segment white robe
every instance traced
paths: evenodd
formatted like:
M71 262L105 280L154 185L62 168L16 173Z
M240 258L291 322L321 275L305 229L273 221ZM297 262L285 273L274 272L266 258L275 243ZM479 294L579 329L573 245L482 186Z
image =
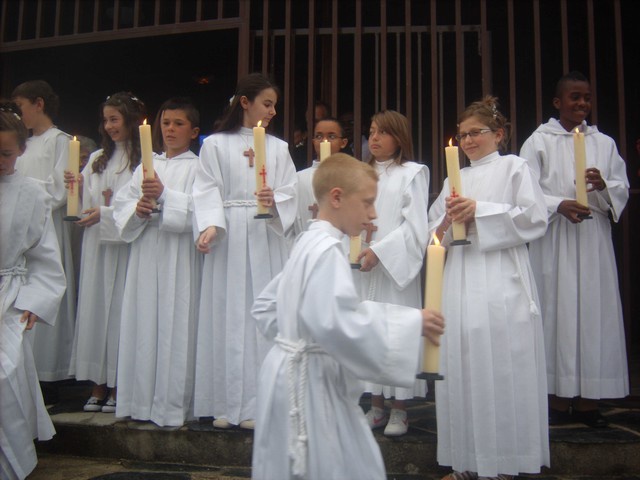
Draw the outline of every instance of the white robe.
M116 386L117 359L123 294L130 247L120 238L113 216L113 199L119 189L126 185L132 175L128 165L128 158L123 144L118 144L103 173L94 173L92 169L93 162L101 154L102 149L93 153L82 173L84 178L82 206L83 210L100 206L100 222L85 229L83 238L77 318L71 365L69 374L80 380L90 380L100 385L105 383L110 387ZM108 189L112 189L111 206L105 206L105 199L102 192Z
M181 426L193 413L192 401L195 370L195 345L202 258L194 246L192 221L193 203L191 193L198 159L196 155L189 151L170 159L163 155L155 155L153 168L165 187L158 203L162 209L149 220L139 218L134 211L142 193L141 187L143 172L139 165L131 180L116 196L114 217L121 237L131 245L123 303L118 360L118 395L116 416L151 421L161 426Z
M476 200L475 222L470 225L467 234L470 245L449 247L444 271L442 311L446 322L445 334L441 337L441 372L446 379L436 382L436 407L438 431L438 462L459 471L473 471L482 476L494 477L500 474L537 473L542 465L549 465L547 398L543 336L536 289L529 262L526 243L542 236L546 230L547 220L542 192L525 160L513 155L501 156L495 152L461 170L463 196ZM429 221L434 231L444 217L444 200L450 193L447 179L443 190L429 211ZM443 245L452 240L448 231Z
M609 214L616 223L619 219L629 197L625 162L619 155L613 139L601 133L593 126L581 125L585 132L586 166L598 168L606 184L605 190L588 193L588 203L593 217L575 225L556 211L558 206L565 199L575 199L575 177L573 135L565 130L556 119L550 119L548 123L541 125L523 145L521 155L528 160L544 192L549 220L549 228L546 235L530 245L531 261L542 303L549 392L564 397L580 396L593 399L625 397L629 392L625 337L616 263L611 237Z
M282 273L268 285L255 302L253 312L261 332L276 341L261 367L252 466L252 478L265 480L298 478L315 479L385 479L386 475L380 451L358 402L362 389L361 379L408 387L413 384L418 363L422 324L421 311L412 308L371 302L361 302L351 279L351 270L340 243L342 233L326 221L316 221L298 240Z
M255 418L255 399L258 369L270 345L257 331L250 313L254 298L281 270L288 256L288 250L285 235L293 226L296 215L296 173L286 143L270 135L266 136L266 155L267 183L275 192L274 219L253 219L256 212L255 190L255 168L251 168L243 152L253 143L251 129L243 128L239 132L214 134L204 140L193 190L196 221L196 235L212 225L218 227L218 236L204 260L198 330L195 393L195 415L224 418L234 425L243 420Z
M35 467L37 460L33 439L48 440L56 433L44 405L30 343L22 338L26 323L19 322L23 311L27 309L39 317L38 324L42 321L52 324L55 320L66 283L60 259L58 244L46 192L38 182L16 173L8 176L0 176L0 276L0 476L3 480L24 479Z
M66 275L67 287L58 312L58 317L53 325L39 324L26 334L31 341L39 377L41 381L54 381L67 379L74 333L76 310L76 277L73 256L77 253L72 250L73 243L71 225L62 219L66 214L66 190L64 182L64 174L68 161L68 149L70 136L52 126L41 135L29 137L26 150L16 163L16 168L22 175L40 180L44 183L47 192L50 196L53 223L58 241L62 264Z
M413 162L406 162L399 166L391 160L384 162L375 162L375 168L379 175L378 190L375 206L378 218L373 221L378 230L373 233L371 247L381 262L369 272L360 273L362 299L398 304L418 308L422 306L422 292L420 275L428 239L429 170L426 166ZM403 400L426 395L426 381L417 379L414 386L408 389L365 383L365 391Z
M313 212L310 208L317 207L317 202L314 195L312 185L313 177L320 163L315 159L310 167L297 172L297 202L298 208L295 225L294 232L296 236L300 233L308 229L310 223L314 218Z

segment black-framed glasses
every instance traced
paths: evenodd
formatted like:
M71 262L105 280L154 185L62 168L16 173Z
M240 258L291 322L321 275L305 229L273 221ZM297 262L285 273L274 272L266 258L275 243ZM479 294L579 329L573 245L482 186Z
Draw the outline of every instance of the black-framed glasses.
M468 132L460 134L457 134L455 137L458 142L460 142L468 137L472 139L474 139L483 134L490 132L494 131L493 130L489 128L485 128L487 129L472 130Z
M332 134L326 135L318 134L314 136L313 137L313 141L317 142L321 142L326 139L327 140L331 142L340 139L344 138L336 134Z

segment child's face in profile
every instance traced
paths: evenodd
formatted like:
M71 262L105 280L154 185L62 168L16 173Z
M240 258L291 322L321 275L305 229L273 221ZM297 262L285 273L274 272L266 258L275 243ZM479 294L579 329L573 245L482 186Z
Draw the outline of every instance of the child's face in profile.
M276 114L275 106L278 100L276 92L273 88L266 88L257 95L253 102L249 101L246 97L241 97L241 105L244 110L243 126L249 128L256 127L260 121L262 126L266 128L272 119Z
M369 149L374 158L379 161L385 161L394 158L399 147L399 143L391 133L379 127L375 121L373 121L370 128L368 141Z
M10 131L0 131L0 176L5 176L13 174L15 171L15 164L18 156L22 155L24 153L24 149L20 148L16 132Z
M189 149L191 141L196 138L199 132L199 128L194 128L189 120L185 111L178 109L173 110L163 110L161 118L161 127L163 140L166 150L167 155L171 157L185 152Z
M342 136L340 126L334 121L325 120L318 122L314 130L313 144L317 156L320 157L320 143L326 139L331 144L331 154L339 153L346 145L348 140Z
M38 100L42 101L41 99L37 99L36 102L32 102L27 98L19 96L13 98L14 103L19 107L22 113L21 117L23 122L28 129L34 128L36 121L36 117L37 113L40 109L38 107Z
M344 196L342 202L342 221L341 230L345 233L351 236L359 235L366 225L378 217L374 206L377 194L377 182L368 176L363 175L363 179L361 183L361 188L357 191Z
M113 106L105 106L103 109L103 125L106 132L114 142L119 142L127 140L128 136L128 132L125 124L123 115Z
M570 130L581 124L585 120L589 114L591 109L591 92L589 83L581 81L568 81L565 84L560 97L554 98L553 104L559 113L559 121L566 130Z

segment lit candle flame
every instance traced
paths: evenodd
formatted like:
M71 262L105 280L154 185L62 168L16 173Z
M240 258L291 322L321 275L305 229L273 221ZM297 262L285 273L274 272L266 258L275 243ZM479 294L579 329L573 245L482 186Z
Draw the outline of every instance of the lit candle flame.
M143 125L146 125L147 123L147 119L145 118L143 122Z
M450 148L452 145L452 138L450 138L449 143Z
M434 245L439 246L440 244L440 243L436 234L434 232L433 237L433 241Z
M73 141L77 141L77 138L74 134Z
M575 128L575 133L579 133L580 132L578 127Z
M262 121L260 120L259 122L258 120L257 127L261 127L261 125Z

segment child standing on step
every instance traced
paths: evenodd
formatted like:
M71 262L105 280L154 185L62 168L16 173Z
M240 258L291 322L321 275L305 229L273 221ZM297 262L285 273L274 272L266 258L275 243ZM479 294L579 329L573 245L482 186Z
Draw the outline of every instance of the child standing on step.
M85 411L112 413L116 411L116 375L121 316L127 266L130 248L120 237L114 221L113 197L130 179L141 158L140 152L139 127L145 115L144 104L134 95L129 92L120 92L109 96L101 106L101 122L98 127L102 137L102 148L92 154L79 179L75 179L68 171L65 176L66 181L77 181L81 183L83 218L75 223L85 228L82 249L78 312L70 374L81 380L91 380L94 384L90 397L84 407Z
M155 179L145 179L142 166L138 166L128 184L119 191L115 201L115 222L123 240L131 243L123 303L118 362L118 399L116 416L142 420L150 420L160 426L180 427L193 413L193 395L197 318L202 256L194 247L192 219L193 209L192 190L198 158L188 147L199 134L199 113L190 101L178 98L166 101L159 109L154 128L161 128L164 152L154 156ZM159 213L152 213L152 198L156 203Z
M422 290L420 276L425 251L428 241L428 212L429 170L425 165L414 162L411 134L407 118L398 112L388 110L377 113L372 117L369 138L370 159L368 163L374 167L380 178L376 203L377 219L372 222L371 244L360 254L362 299L394 303L419 308L422 304ZM388 436L404 435L408 428L406 401L416 396L424 397L426 393L426 381L417 379L411 389L366 383L365 392L372 392L371 408L367 413L367 419L371 428L385 427L384 434ZM394 398L390 415L384 411L384 396Z

